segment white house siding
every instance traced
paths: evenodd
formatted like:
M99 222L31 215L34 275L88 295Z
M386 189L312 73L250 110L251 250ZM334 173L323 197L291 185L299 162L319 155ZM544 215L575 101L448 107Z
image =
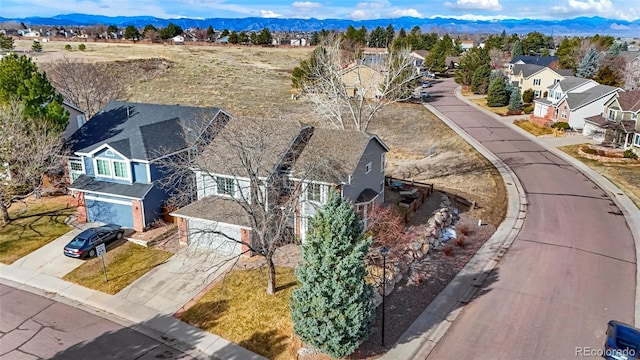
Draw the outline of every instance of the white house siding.
M603 110L604 104L612 96L606 96L595 101L589 104L579 108L571 111L570 119L569 120L569 124L573 129L580 130L584 129L585 123L585 118L601 114Z
M210 174L203 172L196 172L196 177L197 195L198 199L202 199L207 196L214 195L219 195L217 191L216 174ZM249 185L250 183L248 179L237 178L236 181L236 192L234 197L239 199L242 198L250 202L250 190ZM222 177L229 178L233 178L232 176L220 175Z
M227 255L241 255L241 245L239 241L241 240L241 227L230 224L218 223L201 219L187 219L189 246L190 246ZM226 236L219 234L213 233L213 231L225 234ZM229 237L235 240L230 240Z
M549 105L539 104L541 103L535 103L534 110L534 116L542 118L543 117L547 114L548 109Z

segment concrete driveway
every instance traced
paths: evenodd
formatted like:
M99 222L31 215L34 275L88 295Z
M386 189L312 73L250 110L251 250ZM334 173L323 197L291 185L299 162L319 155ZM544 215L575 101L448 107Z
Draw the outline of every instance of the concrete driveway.
M63 248L71 239L85 229L98 225L94 223L84 223L82 224L77 224L72 230L42 247L19 259L9 266L26 269L60 278L76 268L83 264L83 260L76 259L68 257L63 254Z
M237 258L187 247L173 256L164 263L156 267L119 292L116 296L131 302L143 305L156 310L164 314L172 314L176 312L234 264Z

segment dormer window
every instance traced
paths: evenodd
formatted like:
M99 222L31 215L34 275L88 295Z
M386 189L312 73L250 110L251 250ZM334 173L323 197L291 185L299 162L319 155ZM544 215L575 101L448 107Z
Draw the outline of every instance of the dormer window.
M123 180L131 180L128 169L129 165L127 162L108 159L95 159L96 176L99 177L109 178Z
M105 152L105 156L113 157L115 155L113 151L111 150L106 150Z

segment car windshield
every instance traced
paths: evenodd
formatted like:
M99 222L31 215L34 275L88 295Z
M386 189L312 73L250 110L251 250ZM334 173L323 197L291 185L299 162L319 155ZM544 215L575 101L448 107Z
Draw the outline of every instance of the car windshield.
M76 236L70 243L70 245L77 246L82 246L94 233L93 231L89 230L85 230Z
M75 247L81 247L85 244L87 240L85 239L77 238L75 238L68 244Z

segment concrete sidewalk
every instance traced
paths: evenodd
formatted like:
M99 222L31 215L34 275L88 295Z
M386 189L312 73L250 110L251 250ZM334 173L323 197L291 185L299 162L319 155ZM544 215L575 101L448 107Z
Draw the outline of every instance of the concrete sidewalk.
M67 304L80 308L90 307L97 310L99 315L131 328L184 352L195 349L204 354L195 357L218 359L265 359L265 358L220 337L187 324L173 317L173 314L231 266L232 262L219 255L186 249L170 258L167 262L155 268L115 295L110 295L61 280L65 274L82 265L84 261L64 256L62 249L73 237L83 230L96 224L74 224L74 229L50 243L9 265L0 264L0 282L6 285L33 292L56 300L65 299Z

